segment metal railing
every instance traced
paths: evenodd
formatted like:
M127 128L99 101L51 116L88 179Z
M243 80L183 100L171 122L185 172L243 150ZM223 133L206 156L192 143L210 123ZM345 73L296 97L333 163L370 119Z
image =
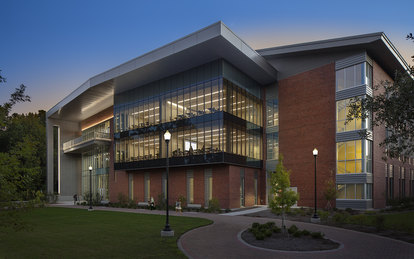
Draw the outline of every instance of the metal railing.
M96 139L101 139L110 140L110 135L109 133L97 132L90 132L88 133L83 135L79 137L63 143L63 150L66 150L71 148L77 145L79 145L85 142Z

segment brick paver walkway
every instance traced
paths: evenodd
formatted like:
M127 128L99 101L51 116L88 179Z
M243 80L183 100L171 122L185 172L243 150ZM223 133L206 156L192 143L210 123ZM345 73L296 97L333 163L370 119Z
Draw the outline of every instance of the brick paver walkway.
M178 216L183 216L207 218L214 221L214 224L189 231L182 236L178 241L178 245L183 252L190 258L198 259L215 258L307 258L359 258L364 259L373 258L377 259L384 258L390 258L394 259L407 258L414 259L414 245L401 241L370 234L338 228L308 223L287 221L287 225L296 224L299 228L323 232L327 238L334 240L342 244L339 249L330 251L312 252L295 252L273 251L249 246L240 240L239 234L249 227L254 222L264 223L271 220L276 222L280 226L280 220L239 216L228 216L216 214L198 213L187 212L179 213L172 211L169 215ZM165 211L153 211L141 209L127 209L103 207L96 207L95 210L105 210L152 214L165 214ZM80 208L86 208L79 206L72 206L64 205L65 207Z

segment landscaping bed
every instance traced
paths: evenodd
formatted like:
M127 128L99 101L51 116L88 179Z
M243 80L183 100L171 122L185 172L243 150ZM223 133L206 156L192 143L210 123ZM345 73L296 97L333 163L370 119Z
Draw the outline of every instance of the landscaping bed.
M310 232L306 230L299 230L294 224L289 228L286 233L282 233L281 229L275 226L273 222L268 223L264 224L253 223L252 227L242 233L241 238L248 244L259 247L268 249L288 251L315 251L330 250L339 248L340 244L325 238L322 232Z

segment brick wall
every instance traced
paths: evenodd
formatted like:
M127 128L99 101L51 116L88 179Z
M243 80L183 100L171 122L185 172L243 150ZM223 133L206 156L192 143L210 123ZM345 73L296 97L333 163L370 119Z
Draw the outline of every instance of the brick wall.
M405 168L405 197L409 197L409 183L410 177L409 172L414 166L409 164L408 161L404 163L403 159L388 159L384 162L383 158L385 157L384 148L378 145L385 139L385 127L380 127L373 128L373 138L374 142L373 147L373 188L374 208L384 208L386 204L386 184L385 177L386 173L385 164L392 164L394 167L394 198L399 198L400 194L400 176L401 178L400 170L401 166ZM375 62L373 64L373 85L380 85L382 81L387 80L393 82L392 78ZM379 88L374 94L375 95L383 92L383 89Z
M386 162L382 158L384 155L384 148L380 147L379 143L383 141L385 137L385 127L374 127L373 132L373 197L374 201L373 208L384 208L386 204L386 183L385 179L386 173L385 168ZM391 81L391 79L381 67L375 62L373 64L373 85L379 85L382 81L387 80ZM394 178L397 185L397 188L393 188L398 192L398 178ZM384 90L380 89L378 90L380 91L374 92L374 95L381 93ZM395 167L394 170L395 174L398 175L396 169Z
M197 204L205 205L205 186L204 175L205 169L212 169L213 185L213 190L212 197L218 199L221 208L240 208L240 170L244 167L245 175L245 205L246 207L255 205L254 178L254 172L258 171L258 195L260 194L260 169L249 168L245 167L224 165L213 165L209 166L175 167L170 168L169 179L169 204L173 206L180 196L187 197L187 185L186 170L192 170L194 178L194 203ZM124 172L120 170L110 173L110 198L111 202L117 202L119 192L124 193L128 198L129 190L129 178L128 174L132 174L134 183L134 202L140 202L144 201L145 194L144 181L146 172L150 172L150 197L153 197L156 202L158 202L158 195L162 193L162 174L166 169L151 169L149 170L140 170ZM258 204L260 198L260 196L258 196Z
M336 152L335 133L335 69L333 63L302 73L298 74L282 80L279 83L279 142L280 152L284 157L284 164L287 169L291 170L291 186L297 187L300 195L299 206L314 206L314 158L311 151L316 147L319 151L317 171L317 177L318 207L323 207L327 204L322 195L325 182L330 176L331 170L335 171Z

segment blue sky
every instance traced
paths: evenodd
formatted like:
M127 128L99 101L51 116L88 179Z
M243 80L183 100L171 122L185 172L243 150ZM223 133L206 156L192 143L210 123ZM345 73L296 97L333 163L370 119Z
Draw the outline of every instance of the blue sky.
M81 0L53 1L39 0L35 1L1 0L0 31L0 66L2 76L7 77L7 83L0 85L0 103L6 101L15 88L24 83L28 88L27 93L33 98L31 103L17 104L13 112L25 113L42 109L46 111L91 77L220 20L253 48L261 48L382 31L386 34L408 62L413 65L410 56L414 54L414 43L405 40L406 33L414 32L412 17L414 1L316 1L258 1L214 1L121 1L91 1Z

